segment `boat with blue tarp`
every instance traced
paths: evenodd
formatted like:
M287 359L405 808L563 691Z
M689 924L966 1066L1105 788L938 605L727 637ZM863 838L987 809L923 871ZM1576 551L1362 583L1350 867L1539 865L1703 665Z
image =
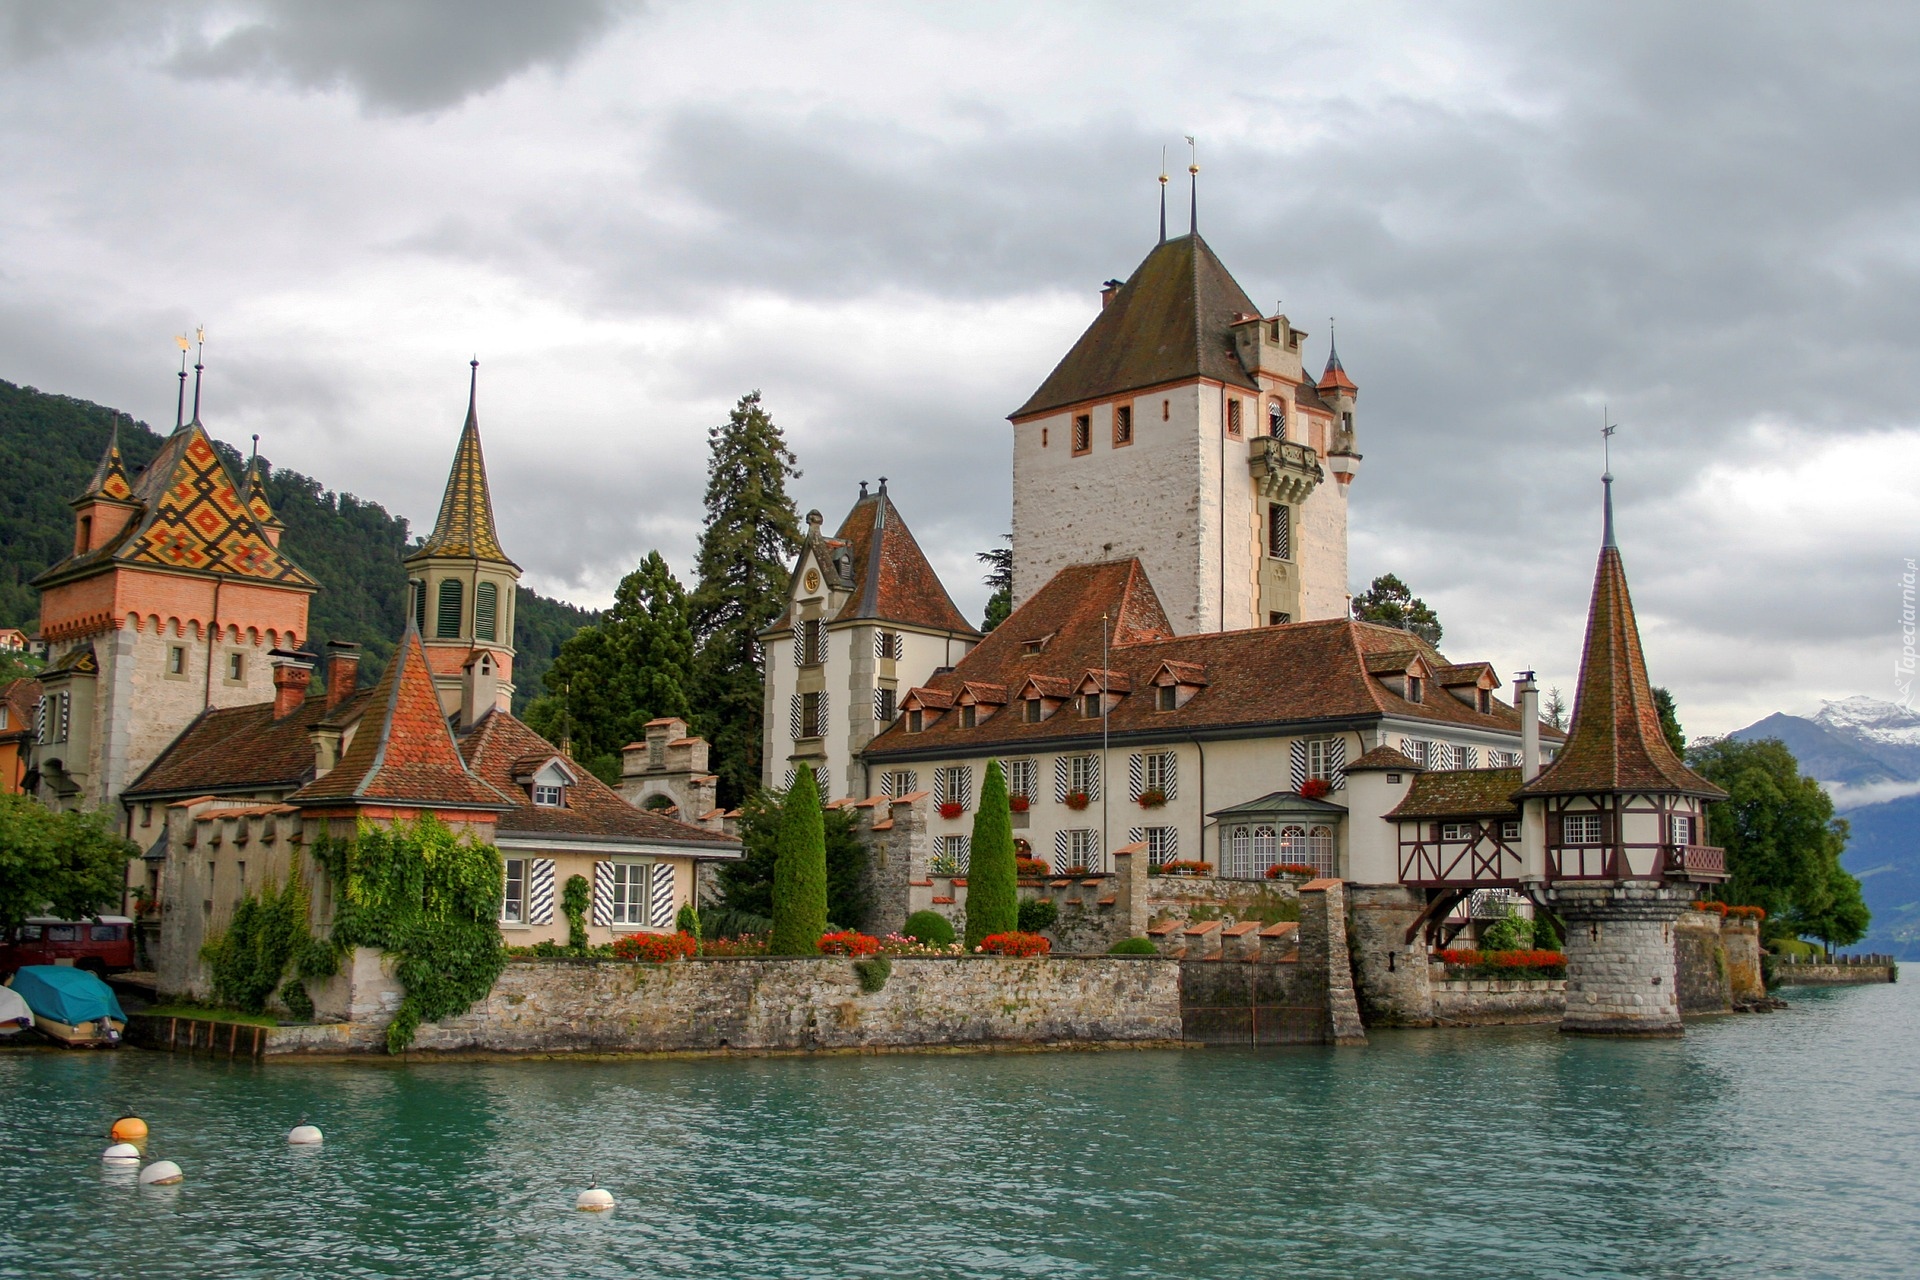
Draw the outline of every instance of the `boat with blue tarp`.
M124 1030L127 1017L110 987L93 973L75 967L52 965L32 965L19 968L7 985L26 1003L35 1020L35 1029L52 1040L71 1047L117 1046Z

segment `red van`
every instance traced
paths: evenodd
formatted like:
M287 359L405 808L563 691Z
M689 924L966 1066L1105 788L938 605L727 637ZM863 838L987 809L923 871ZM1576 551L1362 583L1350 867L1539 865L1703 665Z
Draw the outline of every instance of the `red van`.
M62 921L47 917L33 917L15 929L11 937L0 942L0 978L11 974L24 965L66 964L101 974L135 968L135 949L132 920L125 916L108 915L85 921Z

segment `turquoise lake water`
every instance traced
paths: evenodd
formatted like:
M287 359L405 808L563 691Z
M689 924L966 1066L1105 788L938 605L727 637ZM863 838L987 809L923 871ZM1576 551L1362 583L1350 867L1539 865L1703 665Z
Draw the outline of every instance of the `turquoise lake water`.
M1376 1033L1369 1049L1135 1051L605 1062L215 1064L152 1053L0 1050L0 1274L48 1276L1355 1277L1871 1277L1920 1275L1920 991L1896 986L1788 992L1789 1012L1694 1022L1682 1042L1601 1044L1534 1028ZM142 1189L97 1162L123 1100L152 1124L149 1154L184 1166L183 1186ZM621 1203L609 1216L574 1212L574 1193L595 1176ZM325 1128L324 1148L288 1149L285 1130L305 1119Z

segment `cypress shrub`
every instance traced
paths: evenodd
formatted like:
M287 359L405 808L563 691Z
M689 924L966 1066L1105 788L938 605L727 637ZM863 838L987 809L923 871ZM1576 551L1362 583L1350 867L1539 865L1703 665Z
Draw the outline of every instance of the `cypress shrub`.
M818 939L827 929L827 882L824 823L816 782L811 767L801 765L783 803L772 895L773 927L768 950L769 955L818 955Z
M1108 954L1115 955L1139 955L1146 956L1158 954L1157 949L1151 939L1140 936L1134 936L1119 941L1110 948Z
M997 760L988 762L974 823L967 886L965 945L970 951L989 936L1018 929L1018 891L1010 810L1004 775Z
M944 916L932 910L922 910L909 915L902 929L903 935L929 945L945 946L954 943L956 935L951 922Z

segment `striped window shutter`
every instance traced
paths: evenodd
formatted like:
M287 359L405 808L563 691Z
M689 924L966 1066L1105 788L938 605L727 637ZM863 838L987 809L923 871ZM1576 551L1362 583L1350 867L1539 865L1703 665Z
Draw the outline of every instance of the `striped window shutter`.
M817 791L823 803L832 797L829 769L824 765L818 765L814 768Z
M1130 827L1128 830L1128 841L1130 844L1141 843L1146 837L1145 828L1139 827Z
M1163 756L1164 793L1167 799L1171 801L1177 798L1177 755L1172 752L1165 752Z
M1071 864L1071 839L1067 830L1057 830L1054 835L1054 870L1056 874L1061 872Z
M1458 767L1462 769L1477 769L1479 765L1479 754L1478 749L1470 746L1464 746L1457 749L1458 753Z
M1429 747L1429 766L1436 770L1450 770L1454 768L1454 750L1452 745L1444 742L1432 742Z
M970 766L961 766L955 770L955 779L957 786L958 794L955 798L964 806L971 807L973 792L972 771Z
M1069 791L1069 762L1066 756L1057 756L1054 761L1055 765L1056 801L1064 803Z
M934 774L934 794L933 799L936 807L947 804L947 768L936 768Z
M1297 740L1290 744L1290 780L1294 791L1299 792L1306 782L1308 775L1308 748L1305 741Z
M802 737L802 699L800 694L790 695L790 736L795 739Z
M552 924L554 917L556 862L551 859L530 859L528 887L529 924Z
M890 718L886 714L886 690L877 687L873 692L872 698L873 706L873 717L876 721L883 722Z
M593 888L591 919L593 924L600 926L611 926L613 917L614 869L612 862L601 860L594 863Z
M815 728L820 736L826 736L830 722L829 713L829 694L823 690L818 697L817 721Z
M48 697L44 695L36 703L35 722L35 742L45 745L48 741Z
M1344 737L1336 737L1329 743L1328 754L1329 781L1332 788L1337 790L1345 787L1344 767L1347 759L1347 747Z
M1142 753L1132 753L1129 758L1129 798L1137 801L1145 790L1144 774L1144 757Z
M793 767L788 767L785 771L781 789L783 792L791 790L797 777L797 769Z
M1098 800L1100 796L1101 779L1100 768L1101 761L1099 756L1089 756L1089 783L1087 794L1090 800Z
M950 853L960 874L967 874L970 864L971 839L969 834L950 837Z
M1178 859L1178 828L1174 827L1161 828L1163 836L1162 862Z
M825 629L825 620L814 623L817 629L816 638L816 661L823 664L827 661L828 641L828 634Z
M674 900L674 870L671 864L657 861L650 867L649 900L649 925L655 928L668 928L673 924L675 915Z

